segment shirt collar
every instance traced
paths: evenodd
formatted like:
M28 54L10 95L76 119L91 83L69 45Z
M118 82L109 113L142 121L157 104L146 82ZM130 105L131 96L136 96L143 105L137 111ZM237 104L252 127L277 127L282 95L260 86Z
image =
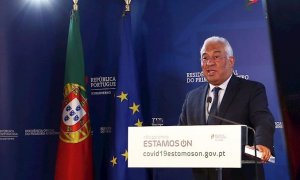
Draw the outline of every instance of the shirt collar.
M219 86L215 86L209 83L210 91L215 87L219 87L222 89L220 90L225 90L226 89L229 82L232 76L232 74L227 80L220 85Z

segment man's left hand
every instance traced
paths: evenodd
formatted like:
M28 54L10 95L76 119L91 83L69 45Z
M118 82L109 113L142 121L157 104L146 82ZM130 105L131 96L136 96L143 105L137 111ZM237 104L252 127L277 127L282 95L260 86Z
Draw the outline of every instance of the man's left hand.
M267 162L271 156L271 152L269 148L265 146L261 145L256 145L256 149L260 151L261 153L262 151L262 157L261 158L263 162Z

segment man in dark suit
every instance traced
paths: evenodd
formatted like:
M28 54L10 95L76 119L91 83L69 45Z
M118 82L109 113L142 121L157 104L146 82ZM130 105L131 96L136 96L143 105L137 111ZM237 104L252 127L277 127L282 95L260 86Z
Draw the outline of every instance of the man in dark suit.
M201 65L203 73L208 82L188 93L182 108L179 123L181 125L199 125L214 124L218 125L229 124L220 120L208 115L212 114L234 121L238 123L247 125L255 129L256 149L262 152L262 162L266 162L270 158L273 147L274 119L268 108L267 96L264 85L258 82L242 79L237 77L233 74L233 70L235 61L232 49L228 41L225 38L213 36L205 40L201 50ZM224 180L242 179L243 180L256 178L255 164L249 164L243 165L241 169L222 169L222 176ZM203 169L197 168L192 170L194 178L198 180L213 180L218 178L217 173L218 169L210 168ZM258 179L264 179L264 173L262 165L258 165ZM249 143L253 143L253 135L249 135ZM207 99L213 100L212 104Z

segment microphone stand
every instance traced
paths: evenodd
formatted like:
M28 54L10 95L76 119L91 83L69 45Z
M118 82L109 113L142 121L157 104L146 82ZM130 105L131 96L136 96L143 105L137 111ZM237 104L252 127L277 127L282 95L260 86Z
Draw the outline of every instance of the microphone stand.
M207 109L209 109L209 105L212 101L212 99L209 95L207 98L207 108L206 108L208 115L212 117L220 120L224 122L226 122L230 124L241 125L245 126L246 128L251 130L252 132L253 130L253 138L254 136L253 141L254 151L255 159L254 157L255 168L255 172L256 180L258 180L258 166L257 157L256 144L255 131L252 127L235 122L218 116L211 114L210 115L210 111ZM222 168L219 168L218 176L218 180L222 180Z
M255 174L256 180L258 180L258 166L257 159L256 144L255 135L255 131L252 127L242 124L232 121L229 120L218 116L216 116L212 114L210 116L212 117L228 123L238 125L243 125L247 128L251 130L253 133L253 137L255 138L253 138L254 154L254 158L255 170Z
M253 137L254 154L255 156L254 160L255 166L256 180L258 180L258 166L257 157L256 144L255 131L252 127L245 125L243 125L247 128L251 130L252 130L253 134L254 139ZM231 121L227 119L217 116L213 115L209 115L212 116L214 118L218 119L225 122L236 125L242 125L244 124L237 123L233 121Z

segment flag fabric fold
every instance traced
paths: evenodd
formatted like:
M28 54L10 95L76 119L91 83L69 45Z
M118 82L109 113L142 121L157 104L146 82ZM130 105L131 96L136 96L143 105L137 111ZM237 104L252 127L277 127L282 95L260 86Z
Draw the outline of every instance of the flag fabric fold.
M80 22L78 10L72 10L70 21L68 39L66 61L65 69L64 96L62 107L62 112L58 147L55 172L55 180L93 180L93 168L92 147L91 128L86 90L85 86L84 59L80 29Z

